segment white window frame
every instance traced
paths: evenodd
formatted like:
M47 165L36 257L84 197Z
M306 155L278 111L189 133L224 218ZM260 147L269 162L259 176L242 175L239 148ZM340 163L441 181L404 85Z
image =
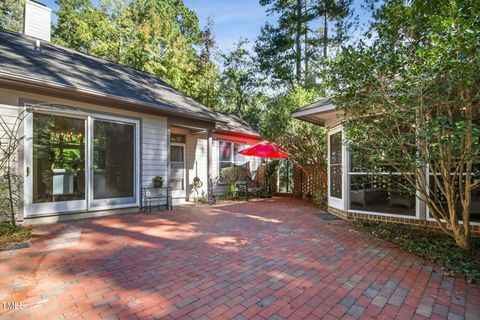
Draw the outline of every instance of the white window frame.
M85 150L85 200L79 200L43 203L34 204L32 200L33 182L32 169L33 171L33 138L33 114L29 113L25 119L24 124L24 134L26 138L24 144L24 158L23 156L24 170L23 174L24 180L24 203L23 208L25 217L65 214L80 212L106 210L133 207L139 207L140 201L140 121L135 119L121 116L114 116L85 111L73 111L66 108L65 110L55 109L56 110L41 109L37 110L33 113L41 113L83 119L85 120L85 133L86 137ZM108 201L114 201L117 199L104 199L94 200L99 204L92 207L93 196L93 123L94 119L124 123L134 124L135 145L134 150L134 197L134 201L123 204L109 204ZM25 104L25 110L31 106L30 104Z
M220 177L219 182L219 184L224 184L221 179L221 171L222 167L220 165L222 162L225 163L229 162L230 164L229 168L230 167L234 167L238 164L236 163L235 162L235 156L234 152L235 148L235 145L238 145L243 146L243 149L249 147L250 145L236 141L224 140L217 140L218 142L218 177ZM220 160L220 143L230 143L231 155L231 160L229 161L224 161ZM246 157L245 155L244 162L240 165L244 165L248 162Z
M327 157L327 163L328 167L327 172L328 186L327 184L328 190L328 204L329 206L339 210L345 210L346 192L345 193L346 183L345 172L344 168L346 167L346 150L345 143L343 143L344 139L343 129L341 125L338 126L330 129L329 128L327 140L328 138L327 149L328 147ZM331 172L330 167L331 163L330 156L330 152L331 148L330 137L335 134L339 133L340 131L342 138L342 162L341 166L342 180L342 197L338 198L331 195Z
M89 129L87 134L88 140L89 164L88 168L90 169L88 173L89 180L89 188L88 192L89 196L88 207L88 211L94 211L110 209L125 208L136 206L140 206L140 196L139 192L140 186L140 121L135 119L130 118L91 113L89 116ZM93 125L94 120L115 122L125 124L129 124L134 125L134 138L135 142L134 151L134 189L134 202L119 204L109 204L109 202L122 201L124 198L99 199L95 201L93 198ZM91 205L97 203L99 205Z
M186 197L187 187L187 165L186 152L187 146L186 148L186 143L181 143L171 142L170 145L170 151L169 158L171 155L171 146L179 146L183 147L183 189L179 190L173 189L172 187L172 197L176 198L181 197ZM171 173L171 166L172 162L170 158L169 160L170 170ZM170 179L171 181L171 177L170 175ZM179 162L174 162L177 163Z

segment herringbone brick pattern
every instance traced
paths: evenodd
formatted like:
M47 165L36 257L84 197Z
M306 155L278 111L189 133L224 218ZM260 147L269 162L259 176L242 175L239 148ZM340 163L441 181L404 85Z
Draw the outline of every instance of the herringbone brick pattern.
M45 234L32 241L30 248L0 253L0 302L25 302L25 309L7 310L0 305L0 318L9 319L275 319L480 319L480 288L458 278L444 276L441 269L394 246L354 228L351 224L341 221L323 221L314 214L320 211L301 201L288 198L275 198L267 200L178 207L171 211L161 211L148 214L133 214L59 224L38 228Z

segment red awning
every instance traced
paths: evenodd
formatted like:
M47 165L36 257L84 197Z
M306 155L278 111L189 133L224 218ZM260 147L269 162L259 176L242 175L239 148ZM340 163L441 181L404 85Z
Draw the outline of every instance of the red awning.
M280 145L264 141L256 144L250 147L238 152L241 154L249 156L254 156L268 158L276 158L285 159L288 157L285 149L283 149Z

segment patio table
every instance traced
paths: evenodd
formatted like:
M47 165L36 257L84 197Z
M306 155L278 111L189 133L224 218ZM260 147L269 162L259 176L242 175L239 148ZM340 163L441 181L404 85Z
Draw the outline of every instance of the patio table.
M151 212L152 208L152 202L155 203L156 201L158 209L161 205L165 205L167 209L173 210L172 199L172 194L171 189L173 189L170 186L166 187L142 187L142 198L141 209L144 213L147 212Z

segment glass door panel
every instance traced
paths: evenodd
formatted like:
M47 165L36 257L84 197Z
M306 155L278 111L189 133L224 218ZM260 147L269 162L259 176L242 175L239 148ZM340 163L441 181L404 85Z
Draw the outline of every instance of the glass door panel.
M330 135L330 192L330 196L341 199L342 197L342 132L338 132Z
M34 113L28 122L27 129L27 137L31 137L25 144L26 150L31 150L31 154L26 157L27 174L26 179L26 192L30 195L27 199L27 215L66 211L70 211L86 209L86 177L85 173L86 163L86 146L85 141L86 119L57 115L38 113Z
M171 152L170 153L170 185L172 188L172 195L175 197L181 197L186 196L185 179L185 145L172 144L170 147Z
M91 207L97 207L114 205L135 203L135 126L134 124L95 119L93 122L93 152L92 168L93 174L92 181L93 189Z

